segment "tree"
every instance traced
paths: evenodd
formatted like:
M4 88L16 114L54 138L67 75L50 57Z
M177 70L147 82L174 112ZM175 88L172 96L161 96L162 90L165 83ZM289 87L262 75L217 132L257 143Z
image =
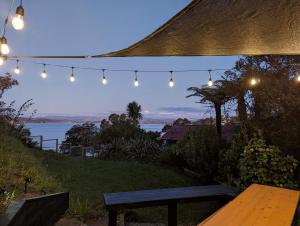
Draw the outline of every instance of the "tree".
M65 143L71 143L72 146L76 146L80 145L87 146L91 146L93 145L95 141L95 137L98 131L98 129L95 124L90 122L87 122L80 125L75 125L70 129L66 132L66 138L64 142Z
M237 109L239 121L243 123L247 120L247 108L246 103L245 96L248 90L248 82L246 76L238 71L239 65L239 61L238 61L233 69L225 72L223 77L221 78L224 80L219 80L219 81L222 85L226 93L231 99L232 100L236 100L237 104Z
M188 91L192 92L194 92L186 97L200 97L200 101L196 103L202 103L206 104L208 103L213 105L215 110L216 118L216 127L219 139L220 141L222 137L222 113L221 108L229 99L224 89L221 85L222 84L215 84L215 86L213 87L204 87L200 88L196 87L191 87L187 89Z
M24 136L30 134L30 132L24 128L23 121L25 120L20 118L28 111L28 110L33 104L32 99L28 100L22 104L19 108L15 109L15 101L13 101L7 104L4 100L3 102L3 97L6 91L7 91L13 87L18 85L18 81L13 78L12 77L9 73L4 74L6 75L0 76L0 124L2 132L10 133L18 138L24 138ZM35 111L33 111L30 116L29 118L30 118L34 115Z
M133 101L134 102L130 102L127 106L127 115L129 119L131 119L134 125L138 125L139 123L139 119L140 121L143 117L141 111L141 104L140 106L137 102Z

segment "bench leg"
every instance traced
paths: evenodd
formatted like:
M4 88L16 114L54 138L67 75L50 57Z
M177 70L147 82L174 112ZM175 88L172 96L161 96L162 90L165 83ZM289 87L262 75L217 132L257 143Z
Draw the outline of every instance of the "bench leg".
M177 226L177 204L175 203L171 203L173 204L169 204L168 207L168 226Z
M109 217L108 221L109 219L108 226L117 226L117 212L115 211L109 211Z

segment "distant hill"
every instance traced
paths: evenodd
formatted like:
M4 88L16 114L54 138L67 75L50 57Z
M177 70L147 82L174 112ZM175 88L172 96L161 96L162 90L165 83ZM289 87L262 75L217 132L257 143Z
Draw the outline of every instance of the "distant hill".
M21 118L22 123L23 122L30 123L79 123L90 122L99 123L104 119L107 117L87 116L46 116L44 117L36 117L28 120L27 118ZM149 118L145 117L141 122L141 123L146 124L163 124L170 123L174 121L174 119L163 119Z

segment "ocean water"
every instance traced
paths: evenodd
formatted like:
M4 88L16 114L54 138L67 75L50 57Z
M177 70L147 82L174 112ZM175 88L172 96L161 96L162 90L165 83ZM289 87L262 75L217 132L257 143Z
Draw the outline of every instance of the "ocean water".
M65 134L75 123L74 124L70 123L27 123L25 127L29 129L30 129L32 137L33 136L43 136L44 141L45 140L50 139L58 139L59 145L65 138ZM141 124L141 127L147 131L160 132L162 129L164 125L162 124ZM50 149L55 147L55 141L47 141L43 143L43 149Z

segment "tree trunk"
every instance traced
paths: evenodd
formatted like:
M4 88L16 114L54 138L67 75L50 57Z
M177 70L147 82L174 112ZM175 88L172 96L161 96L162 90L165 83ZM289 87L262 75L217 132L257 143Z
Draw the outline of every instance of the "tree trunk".
M238 114L240 122L245 122L247 119L247 113L245 100L244 96L244 92L243 92L239 94L237 98L238 104Z
M216 127L219 140L220 142L222 138L222 117L221 108L221 104L217 103L215 103L215 107L216 119Z

